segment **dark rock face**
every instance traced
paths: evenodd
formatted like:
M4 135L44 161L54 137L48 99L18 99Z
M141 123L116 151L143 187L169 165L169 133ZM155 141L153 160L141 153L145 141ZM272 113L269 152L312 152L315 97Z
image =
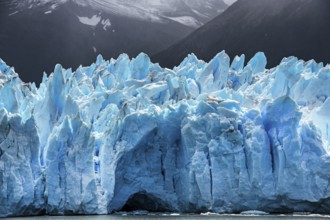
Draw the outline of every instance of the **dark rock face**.
M153 57L153 61L158 62L163 66L168 67L172 67L178 64L189 53L195 53L200 59L209 60L219 51L224 50L232 57L237 54L245 54L248 60L258 51L262 51L266 53L268 60L268 67L273 67L279 64L283 57L292 56L307 60L314 59L319 62L323 62L330 63L330 52L329 54L330 43L329 39L330 35L330 2L325 0L240 0L235 3L222 14L213 20L173 46Z

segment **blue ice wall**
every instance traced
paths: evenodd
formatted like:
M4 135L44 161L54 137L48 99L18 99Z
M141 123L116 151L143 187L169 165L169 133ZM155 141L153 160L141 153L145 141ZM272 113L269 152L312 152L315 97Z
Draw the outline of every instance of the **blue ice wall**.
M305 62L294 57L286 58L274 69L265 69L267 61L264 53L257 53L245 66L245 55L238 56L231 62L226 52L221 52L208 63L197 59L192 53L177 67L171 70L152 63L147 55L141 54L132 60L126 55L108 61L99 56L94 64L89 67L80 67L75 71L63 69L59 64L48 78L45 74L39 89L33 84L27 84L21 81L15 71L0 60L0 216L12 216L46 214L58 215L69 214L108 214L129 206L153 211L198 212L239 212L249 210L259 210L269 212L330 212L330 158L329 153L330 67L311 61Z

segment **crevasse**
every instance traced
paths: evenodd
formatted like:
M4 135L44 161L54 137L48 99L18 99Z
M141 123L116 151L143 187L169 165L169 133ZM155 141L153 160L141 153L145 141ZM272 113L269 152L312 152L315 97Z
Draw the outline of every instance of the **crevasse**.
M304 211L321 213L330 212L330 158L329 154L330 66L324 66L313 61L305 62L294 57L284 58L276 68L265 69L267 61L264 53L258 53L245 66L244 55L234 58L232 63L225 52L221 52L208 63L197 59L192 53L179 66L171 70L152 63L147 55L141 54L132 60L126 55L122 55L116 60L105 61L100 55L90 67L80 67L75 71L65 70L59 64L48 78L45 74L39 87L21 81L15 71L0 60L0 216L13 216L47 214L57 215L70 214L105 214L123 210L145 209L149 211L196 212L239 212L249 210L276 212Z

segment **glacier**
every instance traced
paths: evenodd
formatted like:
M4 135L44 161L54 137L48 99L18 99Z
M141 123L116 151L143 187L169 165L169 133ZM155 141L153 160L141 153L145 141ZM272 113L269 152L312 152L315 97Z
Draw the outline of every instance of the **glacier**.
M41 86L21 81L14 69L0 59L0 216L96 214L108 214L120 211L143 210L162 212L198 213L202 212L235 213L253 210L268 212L299 212L330 213L330 130L330 65L324 65L313 60L306 62L294 57L284 58L276 68L266 69L267 59L261 51L245 64L245 55L236 56L232 61L224 51L217 54L208 64L191 54L178 66L173 69L167 69L152 63L149 57L143 53L132 59L124 54L115 59L105 60L100 55L90 67L80 67L74 71L56 65L53 73L48 76L44 74Z

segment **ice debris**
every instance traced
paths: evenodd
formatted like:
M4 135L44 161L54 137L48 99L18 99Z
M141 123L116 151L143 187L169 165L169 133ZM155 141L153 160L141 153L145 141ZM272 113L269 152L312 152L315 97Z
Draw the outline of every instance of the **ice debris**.
M170 71L152 63L147 55L141 54L132 60L126 55L107 61L100 56L90 67L80 67L75 71L57 66L50 76L45 75L39 87L21 81L15 71L0 60L0 217L43 214L59 215L68 214L104 214L116 212L138 210L180 212L242 212L250 210L259 210L263 212L330 212L330 159L329 152L330 130L330 67L313 61L305 62L294 57L285 58L276 68L266 69L266 56L260 52L245 65L245 56L236 57L231 63L227 53L221 52L208 63L197 59L192 53L179 66Z

